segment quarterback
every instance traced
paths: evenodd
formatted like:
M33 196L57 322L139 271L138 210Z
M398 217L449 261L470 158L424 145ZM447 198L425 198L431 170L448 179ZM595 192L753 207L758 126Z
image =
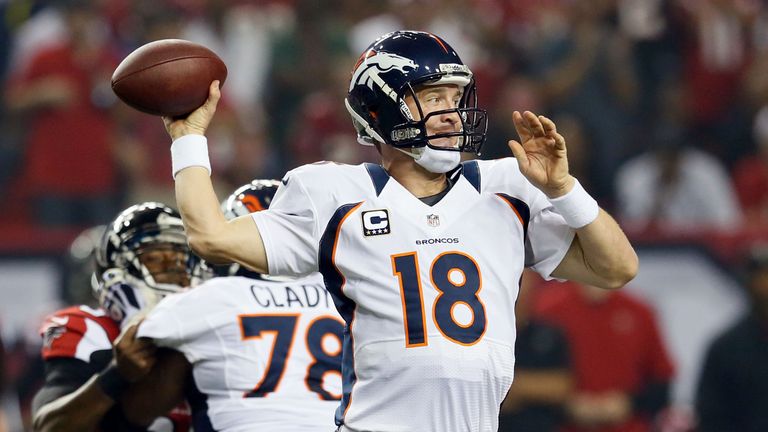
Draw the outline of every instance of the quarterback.
M438 431L443 432L496 431L499 408L514 378L514 305L523 268L531 268L546 278L571 279L606 288L620 288L637 274L637 255L616 223L569 173L565 140L551 120L530 112L515 113L513 120L521 141L508 142L514 158L460 163L460 152L479 153L486 136L487 113L478 107L472 72L446 41L430 33L397 30L374 41L354 66L345 103L361 143L375 146L381 155L380 164L345 165L330 163L305 165L286 174L269 210L227 221L220 211L211 183L205 133L219 98L218 82L212 82L208 102L185 119L163 118L171 138L176 195L193 249L210 261L234 261L273 275L302 275L319 271L346 325L342 362L343 396L335 418L339 431Z

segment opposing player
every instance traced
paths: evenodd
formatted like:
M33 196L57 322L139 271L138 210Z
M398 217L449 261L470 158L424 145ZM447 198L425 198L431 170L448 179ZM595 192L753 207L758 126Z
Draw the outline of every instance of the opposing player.
M377 146L382 164L345 165L328 163L302 166L288 173L269 210L227 221L221 213L211 184L205 134L219 98L218 82L212 82L208 102L185 119L163 119L171 137L177 200L193 249L212 261L232 260L271 275L300 275L319 270L347 326L344 339L343 398L335 417L341 431L496 431L499 407L512 382L514 365L514 305L523 268L529 267L547 278L571 279L606 288L619 288L636 275L638 259L626 236L569 173L565 141L550 119L527 112L515 112L513 119L522 142L509 141L514 158L460 163L460 152L479 152L485 139L486 113L477 107L472 73L446 41L428 32L397 31L379 38L363 53L353 70L346 103L361 143Z
M93 277L93 289L101 307L95 309L84 305L70 307L54 313L46 319L41 329L43 340L42 355L45 361L45 384L33 400L34 430L39 431L116 431L133 428L116 404L135 382L139 382L152 366L155 348L143 341L134 342L129 336L136 332L136 326L127 325L136 314L151 307L167 294L180 291L202 276L199 258L189 250L179 213L162 203L147 202L126 208L106 229L96 253L96 271ZM183 408L175 411L167 410L146 430L176 432L189 430L189 412ZM113 358L113 342L121 347L120 358ZM122 328L126 333L118 339Z
M319 274L296 280L266 278L239 265L219 267L224 277L214 278L192 290L165 298L140 325L138 336L150 338L159 346L178 350L176 358L161 358L151 374L165 381L164 386L157 386L151 402L125 413L136 423L142 424L173 406L186 396L191 404L195 431L248 431L259 430L294 432L332 430L334 413L341 397L341 350L344 324L337 312ZM222 205L227 216L232 218L267 208L280 182L272 180L257 180L238 189ZM185 386L185 377L190 369L193 379Z

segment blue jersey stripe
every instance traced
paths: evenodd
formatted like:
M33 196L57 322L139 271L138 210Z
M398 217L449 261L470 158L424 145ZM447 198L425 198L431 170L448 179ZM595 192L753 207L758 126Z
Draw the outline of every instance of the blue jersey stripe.
M514 209L521 218L521 222L523 226L524 236L524 240L527 239L527 235L530 218L530 211L529 207L525 202L521 200L502 193L497 193L497 195L505 201L508 205Z
M195 432L216 432L212 425L208 412L207 395L201 392L197 386L193 375L190 371L187 381L187 384L185 389L186 399L190 406L192 413L192 425Z
M383 167L379 165L371 163L365 163L365 167L373 183L374 187L376 191L376 195L379 196L388 181L390 177L389 175Z
M334 253L342 223L362 202L343 205L336 210L329 222L321 238L319 248L319 271L323 276L327 290L331 295L339 313L346 323L344 334L342 362L342 401L336 412L335 419L337 425L343 424L344 414L350 403L352 388L357 379L354 370L354 342L352 337L351 328L356 304L343 293L344 277L334 263Z
M461 164L462 168L462 174L477 191L481 193L481 179L479 165L477 161L466 161Z

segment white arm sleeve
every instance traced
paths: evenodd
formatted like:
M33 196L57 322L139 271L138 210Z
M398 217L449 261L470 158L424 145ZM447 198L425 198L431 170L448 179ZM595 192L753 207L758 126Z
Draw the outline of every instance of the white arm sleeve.
M263 240L267 255L270 275L291 276L302 276L317 271L318 265L319 231L317 217L317 211L309 194L303 185L299 176L289 173L278 190L268 210L253 213L252 217L257 225Z
M554 211L553 207L547 202L543 203L539 198L535 204L543 204L547 206L536 212L532 212L526 245L526 266L531 268L547 280L553 279L550 275L560 263L569 249L575 235L575 230L567 225L562 216Z
M212 300L206 302L204 296L197 295L191 296L195 292L190 291L182 293L169 295L162 300L149 314L140 325L136 337L147 337L152 339L157 346L174 349L184 354L189 363L195 363L201 356L195 345L196 340L202 334L210 330L208 316L216 310L216 302Z

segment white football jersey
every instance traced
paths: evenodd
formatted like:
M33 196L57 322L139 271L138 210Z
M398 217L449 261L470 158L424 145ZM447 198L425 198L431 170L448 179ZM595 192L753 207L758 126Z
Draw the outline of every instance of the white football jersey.
M313 432L334 430L334 414L341 398L342 387L340 367L344 324L337 312L319 274L302 279L282 282L235 277L214 278L187 292L171 295L162 300L140 325L137 336L153 338L158 345L175 349L183 353L193 368L194 388L188 399L193 411L193 426L196 431L258 431Z
M335 417L342 431L406 431L473 432L498 430L498 410L513 380L515 331L514 307L523 268L529 266L547 278L565 255L575 234L554 211L545 195L524 179L514 158L466 162L449 176L455 184L437 204L430 207L410 193L380 166L369 163L355 166L326 163L308 165L289 171L268 210L252 214L266 246L270 274L299 275L320 270L346 324L343 361L343 399Z

